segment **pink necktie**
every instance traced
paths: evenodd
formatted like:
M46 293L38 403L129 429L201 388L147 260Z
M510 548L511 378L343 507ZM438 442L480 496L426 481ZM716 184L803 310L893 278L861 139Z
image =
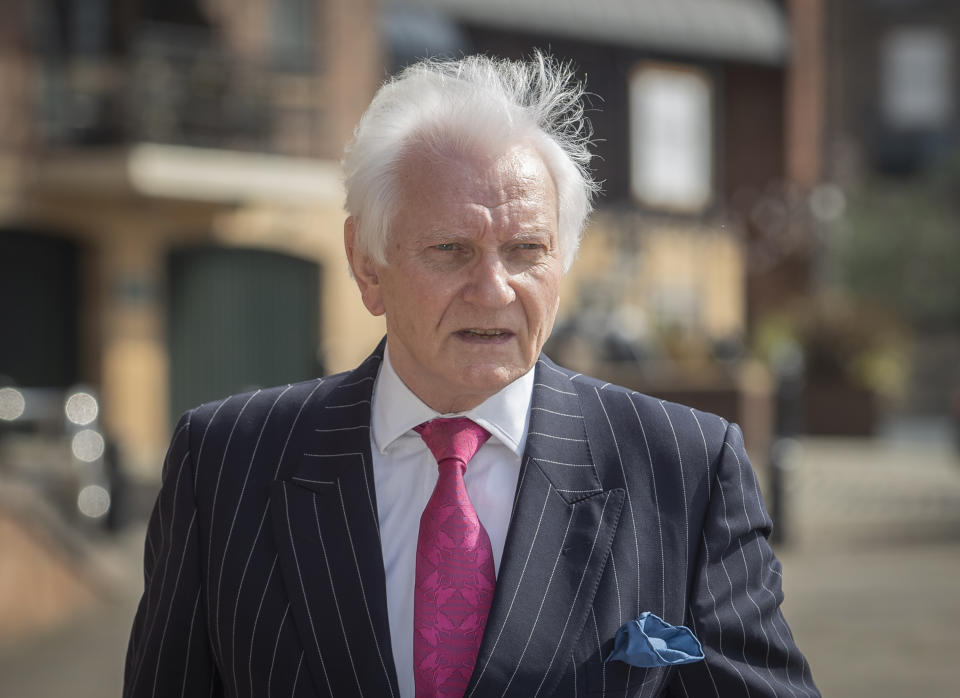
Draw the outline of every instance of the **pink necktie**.
M438 462L439 480L421 516L416 563L414 613L414 672L417 698L462 696L473 671L492 599L496 580L490 541L467 494L463 478L467 463L490 435L487 431L467 418L446 418L432 420L415 427Z

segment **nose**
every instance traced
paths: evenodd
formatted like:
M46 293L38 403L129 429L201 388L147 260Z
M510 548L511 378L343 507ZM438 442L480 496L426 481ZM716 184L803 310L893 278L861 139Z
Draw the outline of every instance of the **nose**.
M469 271L469 278L464 288L464 299L478 306L490 308L501 308L507 306L516 299L516 293L511 283L511 277L498 255L493 253L483 255L476 260Z

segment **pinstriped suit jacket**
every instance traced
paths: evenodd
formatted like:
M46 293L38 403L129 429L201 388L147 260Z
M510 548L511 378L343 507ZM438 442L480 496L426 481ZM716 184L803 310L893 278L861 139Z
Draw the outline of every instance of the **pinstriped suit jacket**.
M542 357L537 366L528 440L492 608L467 696L818 696L810 672L781 614L780 565L765 541L770 525L739 431L720 418L573 374ZM390 639L369 440L370 394L382 355L382 346L352 373L227 398L189 411L179 422L164 466L163 483L146 539L145 590L134 624L127 657L123 694L126 698L183 696L292 697L399 696ZM704 647L706 661L670 668L641 669L618 662L604 663L617 628L646 610L692 628Z

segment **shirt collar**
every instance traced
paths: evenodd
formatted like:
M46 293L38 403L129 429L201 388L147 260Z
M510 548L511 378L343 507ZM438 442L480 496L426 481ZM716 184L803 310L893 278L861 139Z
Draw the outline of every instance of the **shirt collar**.
M384 349L384 358L373 389L371 423L373 443L381 454L385 454L394 441L421 423L438 417L465 416L482 426L516 455L521 458L525 444L534 380L534 368L515 380L477 406L464 412L442 415L425 404L406 386L393 369L388 346Z

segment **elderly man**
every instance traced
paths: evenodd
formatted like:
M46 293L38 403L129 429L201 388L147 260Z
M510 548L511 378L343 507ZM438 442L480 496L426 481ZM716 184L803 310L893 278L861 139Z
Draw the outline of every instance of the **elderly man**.
M579 87L566 69L539 55L526 64L480 58L415 64L381 88L357 128L344 162L347 190L346 253L366 309L386 318L387 338L356 370L336 376L227 398L187 412L175 430L146 544L145 591L129 643L124 696L644 696L817 696L817 688L780 612L780 566L764 539L771 528L738 428L717 417L574 374L540 354L558 311L560 278L572 262L593 192Z

